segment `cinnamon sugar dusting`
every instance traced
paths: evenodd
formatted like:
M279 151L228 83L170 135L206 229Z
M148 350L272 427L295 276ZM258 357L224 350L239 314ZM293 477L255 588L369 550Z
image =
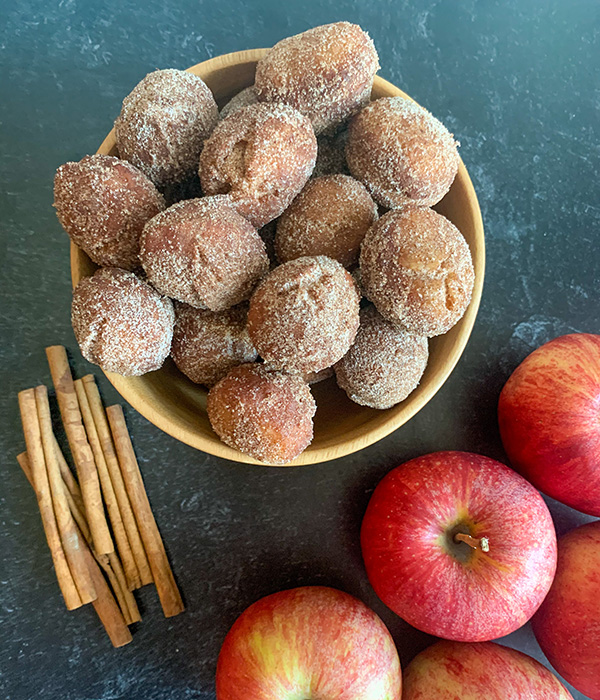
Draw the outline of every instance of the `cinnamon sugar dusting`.
M344 355L352 343L358 328L359 296L351 275L336 261L323 256L299 258L281 265L271 272L259 286L251 298L248 322L250 336L259 354L270 367L303 375L319 371L332 365Z
M205 144L200 158L199 173L203 191L207 194L227 194L234 208L259 229L281 214L300 191L310 176L315 164L317 148L316 139L309 120L291 107L281 104L254 104L236 111L221 121Z
M211 389L208 396L207 409L209 419L214 430L225 443L260 461L284 465L299 455L313 440L313 417L317 407L308 386L301 378L269 370L262 364L247 364L236 367Z
M84 357L104 370L128 376L144 374L159 369L170 352L174 320L174 313L172 303L130 272L116 268L101 268L91 277L82 279L73 292L72 321L74 332Z
M354 343L348 352L335 366L337 383L348 395L350 399L359 404L377 409L387 409L404 400L417 386L424 372L428 358L428 345L426 337L414 334L387 321L378 313L374 306L370 306L360 311L360 326Z
M379 68L378 54L368 34L357 25L346 22L339 22L313 28L300 34L281 40L259 61L256 70L255 87L259 102L287 103L309 117L317 134L341 122L356 112L369 101L374 76Z
M258 356L250 340L246 326L247 312L247 305L243 304L220 312L196 309L188 305L176 302L175 307L176 319L171 350L171 354L179 370L193 381L210 387L226 375L229 370L242 363L254 362Z
M168 69L156 71L147 75L124 100L121 112L115 123L115 134L120 157L131 162L149 177L156 185L166 185L189 177L195 171L204 140L208 137L218 121L218 109L212 93L200 77L186 71Z
M278 259L283 263L299 257L323 255L330 257L349 267L357 262L361 243L368 229L378 217L376 205L363 185L352 177L339 174L311 179L291 205L278 220L275 244Z
M164 199L149 179L130 163L111 156L97 154L84 157L80 162L68 162L58 168L54 180L54 203L59 221L74 243L79 247L98 265L119 267L130 270L139 268L139 238L146 222L166 207Z
M228 198L223 196L186 200L174 205L150 220L144 229L141 240L140 257L149 281L162 293L198 308L206 308L216 311L224 310L249 298L256 284L268 270L269 263L264 244L252 225L233 209Z
M231 98L231 99L222 109L220 113L220 119L223 119L242 108L258 102L254 86L254 84L242 90Z
M461 319L470 301L474 283L474 271L469 248L463 236L449 220L431 209L408 207L402 210L393 210L384 215L368 232L363 241L360 258L361 283L366 295L375 305L380 313L389 320L415 333L431 337L447 332Z
M367 106L350 122L346 153L347 162L352 174L366 185L376 201L387 207L399 207L409 202L422 206L432 206L441 200L448 191L457 173L459 161L457 144L444 125L427 111L411 100L399 96L378 99Z

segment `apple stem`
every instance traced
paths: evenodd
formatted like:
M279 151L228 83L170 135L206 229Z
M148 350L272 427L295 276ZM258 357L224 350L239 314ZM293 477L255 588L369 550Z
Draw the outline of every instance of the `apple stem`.
M489 552L489 539L486 537L478 538L480 539L475 538L470 535L462 533L457 533L454 537L455 542L464 542L469 546L474 549L480 549L484 552Z

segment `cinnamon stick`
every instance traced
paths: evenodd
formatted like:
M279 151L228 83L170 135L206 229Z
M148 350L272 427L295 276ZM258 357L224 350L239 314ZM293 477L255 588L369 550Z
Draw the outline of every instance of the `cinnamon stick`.
M63 346L52 346L45 349L66 434L75 464L84 503L87 521L89 525L95 550L101 555L115 550L104 512L98 475L92 452L82 422L81 414L65 349Z
M88 543L88 545L91 541L91 537L82 506L80 507L65 483L65 494L72 514L77 525ZM21 468L27 477L33 487L33 482L29 477L30 473L29 460L26 452L17 455L17 460ZM78 490L78 485L75 483ZM79 499L81 497L79 492Z
M87 543L91 544L91 535L87 521L85 517L85 511L79 485L72 475L58 444L55 438L55 445L57 457L61 474L65 488L65 493L73 516ZM72 480L67 481L64 479L65 469L71 474Z
M66 496L66 489L61 475L56 453L48 397L47 388L42 385L35 388L35 398L39 422L47 475L55 517L59 534L68 565L83 605L89 603L97 598L95 589L82 552L82 537L77 532L76 526Z
M67 463L62 451L55 436L54 437L54 441L55 449L61 475L64 483L67 488L67 492L71 495L76 502L79 509L84 512L84 506L80 489L76 479Z
M99 569L98 565L86 543L82 548L86 564L89 569L98 597L92 603L114 646L119 647L133 640L124 618L106 582ZM27 453L22 453L17 456L17 460L20 466L32 487L35 489L32 471ZM107 560L109 555L99 555Z
M167 618L183 612L184 606L165 552L164 545L156 524L146 492L127 428L121 406L115 405L106 409L123 478L141 536L164 613Z
M100 483L120 558L122 562L127 582L127 590L141 587L140 577L123 523L113 484L109 474L108 469L83 382L81 379L76 379L74 385L89 443L92 450L100 479Z
M102 574L87 545L84 551L98 596L96 600L92 603L114 647L119 647L127 644L132 641L132 636L120 608Z
M124 598L122 588L109 562L109 555L97 555L95 558L108 581L113 594L116 600L125 622L127 625L131 624L128 607Z
M45 460L34 389L22 390L18 395L18 399L31 473L31 478L35 491L44 530L53 561L58 583L68 610L79 608L82 602L67 562L60 538L53 507Z
M99 555L92 550L92 554L108 578L124 617L128 625L141 620L141 616L134 596L128 588L123 570L118 557L115 553ZM91 546L91 536L83 512L78 510L75 501L71 497L70 491L66 487L65 491L67 498L71 498L69 502L76 523L87 544ZM23 452L17 456L17 461L33 487L27 453ZM74 479L74 495L77 495L78 485Z
M141 616L135 598L132 592L129 588L123 567L119 558L115 553L107 555L110 568L114 574L115 579L119 589L122 593L122 597L119 601L123 613L128 625L141 621Z
M123 524L138 571L141 585L145 585L153 582L152 574L136 522L121 472L111 433L104 408L94 376L90 374L82 378L84 389L91 409L92 415L120 512Z

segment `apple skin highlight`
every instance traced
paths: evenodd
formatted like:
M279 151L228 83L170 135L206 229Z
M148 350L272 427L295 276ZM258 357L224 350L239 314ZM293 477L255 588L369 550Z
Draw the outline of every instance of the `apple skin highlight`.
M593 700L600 700L600 520L579 527L562 536L558 542L558 562L556 576L548 595L532 621L533 631L543 651L554 668L570 683L581 692Z
M556 567L556 536L550 513L540 494L522 477L501 463L483 456L464 452L437 452L411 460L391 471L376 487L362 523L361 543L367 574L376 593L386 605L414 627L438 637L467 642L486 641L506 635L520 627L534 614L550 588ZM454 541L453 536L458 532L489 540L489 551L485 552Z
M511 697L523 700L572 700L572 696L555 675L540 663L528 655L492 642L466 644L458 642L440 641L429 647L415 657L404 671L402 700L480 700L506 700Z
M591 515L600 516L600 335L579 333L558 337L535 350L517 367L502 389L498 407L498 417L501 437L511 465L541 491L575 509Z
M217 700L305 700L331 698L339 700L401 700L401 668L395 645L386 627L377 615L358 599L337 589L315 586L282 591L261 599L245 610L235 622L225 639L218 658L216 680Z

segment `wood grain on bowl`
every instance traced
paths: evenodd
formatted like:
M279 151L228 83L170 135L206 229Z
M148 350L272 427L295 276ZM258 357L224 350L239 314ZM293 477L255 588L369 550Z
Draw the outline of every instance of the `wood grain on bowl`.
M484 231L478 201L468 173L461 159L457 176L449 192L435 208L453 222L462 233L470 246L475 272L475 284L471 302L463 318L446 334L429 340L430 355L429 363L418 388L404 401L393 408L381 411L353 404L331 378L312 387L318 407L315 419L314 440L307 450L287 466L305 465L327 461L353 453L378 441L402 425L418 412L434 395L446 380L461 356L471 332L479 306L483 286L485 259ZM223 444L211 428L206 412L206 391L183 376L169 359L160 370L140 377L126 377L106 372L109 380L126 401L156 426L177 439L199 450L233 461L256 464L261 463ZM220 107L242 89L253 84L256 62L267 52L265 48L222 55L191 67L189 71L199 75L212 90ZM83 252L71 243L71 268L73 286L83 277L93 274L96 267ZM392 96L409 96L386 80L376 76L371 99ZM112 130L97 151L101 154L118 155Z

